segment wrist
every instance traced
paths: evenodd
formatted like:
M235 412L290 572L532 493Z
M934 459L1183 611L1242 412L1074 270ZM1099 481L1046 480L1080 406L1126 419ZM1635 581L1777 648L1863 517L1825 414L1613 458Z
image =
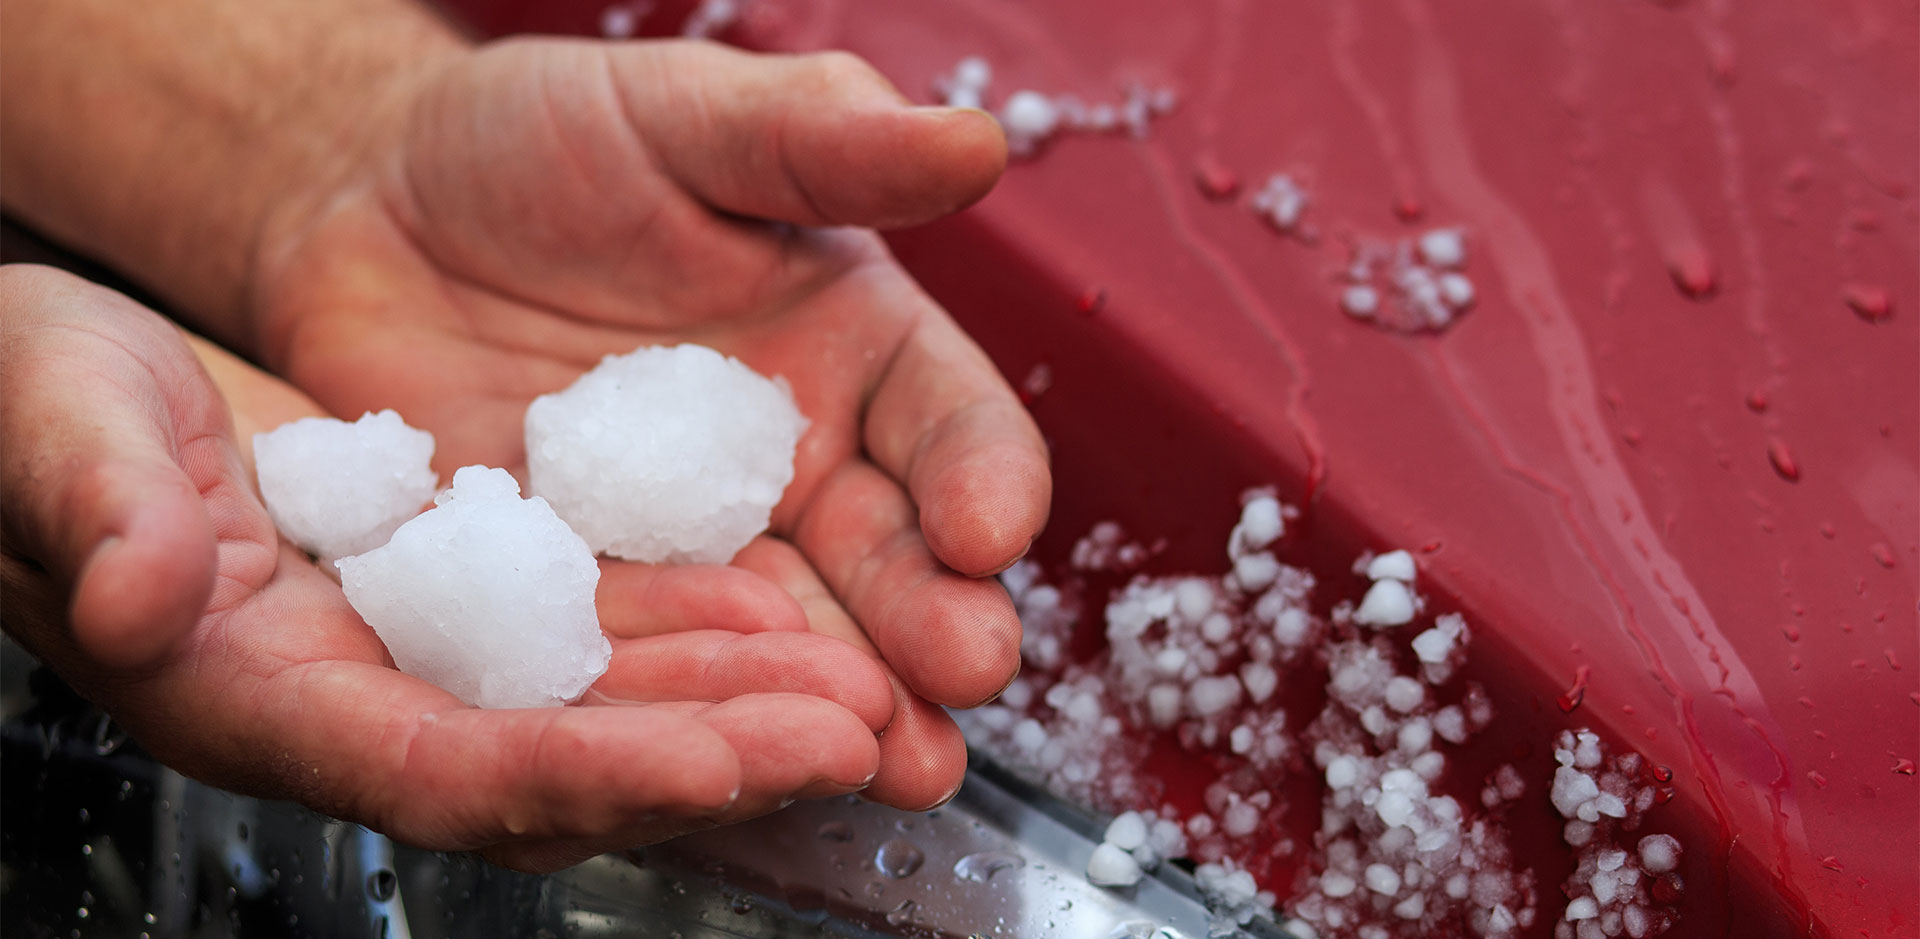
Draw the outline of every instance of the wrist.
M191 0L129 5L113 0L17 0L9 3L7 29L0 34L5 70L0 147L9 174L6 207L56 240L110 264L168 302L177 314L235 348L253 350L256 331L249 309L257 261L274 228L347 178L392 131L408 89L466 43L414 0Z
M405 135L421 94L439 74L471 53L471 44L437 21L411 24L413 28L398 32L372 27L378 34L334 36L331 44L356 60L338 80L313 89L290 108L298 114L305 144L292 172L278 174L283 183L266 191L256 206L244 254L245 263L234 297L238 318L246 327L244 348L263 361L272 361L272 346L280 330L271 322L274 284L318 227L346 203L364 198L377 199L382 178L398 171Z

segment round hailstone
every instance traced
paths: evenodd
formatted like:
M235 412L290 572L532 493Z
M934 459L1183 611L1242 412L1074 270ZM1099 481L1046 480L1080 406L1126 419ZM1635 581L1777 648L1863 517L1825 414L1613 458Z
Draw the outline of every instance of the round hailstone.
M724 563L769 525L770 514L793 477L794 450L807 425L783 379L767 379L735 359L703 346L646 347L624 356L610 356L564 391L539 397L527 409L525 432L531 492L546 499L594 551L625 559L653 563Z
M438 478L430 467L435 441L430 433L407 426L396 412L384 409L351 423L331 418L304 418L253 436L254 457L263 500L277 528L290 540L325 563L380 547L406 521L416 515L433 496Z
M1144 874L1137 861L1126 851L1111 843L1102 843L1092 852L1087 864L1087 876L1090 883L1100 886L1122 887L1137 884Z
M600 630L593 600L600 570L585 543L539 498L520 500L518 484L505 470L470 465L455 472L452 488L435 498L437 507L402 525L385 546L337 562L347 599L380 637L402 671L443 688L469 704L491 708L555 706L574 700L606 671L611 646Z
M1058 109L1053 102L1041 93L1029 90L1015 91L1004 103L1000 119L1008 135L1036 141L1051 134L1057 126L1059 118Z

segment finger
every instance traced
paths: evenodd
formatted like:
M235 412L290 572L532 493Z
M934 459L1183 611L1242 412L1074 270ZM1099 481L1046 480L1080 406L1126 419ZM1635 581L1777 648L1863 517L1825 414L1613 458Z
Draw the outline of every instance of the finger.
M280 779L219 781L246 791L292 791L320 810L390 833L402 841L438 850L465 850L503 842L597 837L674 818L709 815L734 802L742 787L740 758L725 738L692 715L653 706L488 710L462 707L451 695L419 680L371 663L331 660L293 666L271 676L250 698L262 704L252 720L260 730L231 744L254 749L247 760L230 753L213 765L278 767Z
M718 824L732 824L776 810L796 799L821 798L858 790L874 774L878 753L873 737L848 719L848 715L817 699L787 695L756 695L709 707L694 707L685 703L657 706L697 718L715 729L743 755L741 795L731 807L710 815L657 816L631 828L587 838L539 841L493 847L482 853L490 860L515 869L542 872L560 869L608 852L661 841Z
M974 707L998 693L1018 673L1020 624L1005 590L994 580L974 580L955 573L936 559L922 538L910 503L899 486L871 464L850 459L825 479L799 519L795 534L798 546L912 691L935 703L958 707Z
M859 717L870 734L886 727L894 712L893 689L877 662L865 652L835 638L806 632L773 632L750 634L706 630L616 641L609 668L588 694L599 702L723 701L750 694L776 692L810 695L830 701Z
M234 425L234 439L246 473L251 479L255 474L251 442L255 434L270 431L286 423L304 418L330 416L322 406L287 383L262 371L219 346L195 335L182 333L191 350L230 407Z
M728 213L812 226L841 225L892 227L918 224L963 208L987 194L1005 167L1006 144L996 120L979 110L913 107L872 66L844 51L795 55L754 54L698 41L607 47L606 52L626 115L658 166L704 203Z
M877 659L881 654L867 635L840 603L804 556L791 543L763 534L735 555L732 564L742 569L756 573L768 582L774 584L798 604L806 617L808 628L812 631L837 638Z
M116 293L49 269L13 265L0 271L0 309L4 309L6 361L0 372L0 435L7 443L0 461L0 492L10 541L50 569L59 583L72 585L71 625L74 640L87 657L114 668L149 666L190 629L212 597L216 539L201 493L227 483L237 467L225 406L170 324Z
M635 638L689 630L728 630L744 633L771 631L804 632L808 626L801 606L772 582L749 571L722 565L648 565L601 559L596 604L603 630L613 637Z
M814 798L856 791L872 782L880 764L879 747L870 729L852 713L829 701L806 695L784 694L753 694L721 702L699 711L696 718L715 730L740 754L742 785L738 799L719 814L719 819L729 822L760 815L800 798Z
M1047 446L1034 423L985 354L903 274L898 303L918 303L927 309L875 388L864 427L865 446L875 462L907 485L920 510L920 527L933 553L955 570L974 577L997 573L1021 558L1045 524L1052 494Z
M968 764L964 738L958 727L943 709L915 695L907 695L892 724L880 737L880 757L886 771L861 793L865 799L911 811L925 811L949 802L959 790Z
M967 766L963 738L951 718L941 709L908 690L892 668L881 665L893 687L894 709L890 724L879 734L881 769L861 796L870 800L910 810L923 810L944 802L956 791ZM844 638L875 657L878 652L798 550L788 543L771 538L761 538L737 555L734 562L758 571L793 594L807 611L814 631Z

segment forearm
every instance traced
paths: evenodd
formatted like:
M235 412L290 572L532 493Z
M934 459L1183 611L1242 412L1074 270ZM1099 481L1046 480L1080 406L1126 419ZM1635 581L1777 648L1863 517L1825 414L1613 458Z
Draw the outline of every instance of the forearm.
M70 246L108 261L176 306L202 330L242 349L252 349L247 296L265 230L295 224L386 128L404 87L462 42L447 26L411 0L168 0L131 4L113 0L9 0L0 42L0 163L5 166L4 202L8 210Z

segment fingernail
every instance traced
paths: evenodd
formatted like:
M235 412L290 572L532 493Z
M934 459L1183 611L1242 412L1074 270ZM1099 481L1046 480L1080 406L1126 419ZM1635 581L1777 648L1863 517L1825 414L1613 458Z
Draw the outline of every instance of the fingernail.
M967 108L938 105L923 105L912 107L913 112L926 116L944 118L964 114L983 114L991 117L991 114L982 108Z
M912 811L924 812L931 811L943 807L954 799L957 795L961 788L962 784L957 784L939 799L931 804L919 809Z

